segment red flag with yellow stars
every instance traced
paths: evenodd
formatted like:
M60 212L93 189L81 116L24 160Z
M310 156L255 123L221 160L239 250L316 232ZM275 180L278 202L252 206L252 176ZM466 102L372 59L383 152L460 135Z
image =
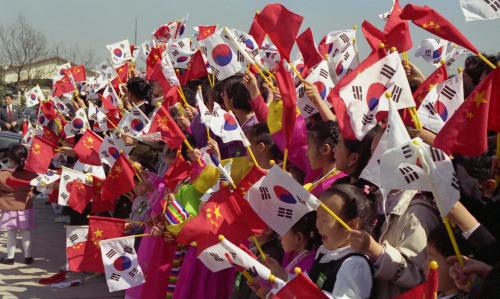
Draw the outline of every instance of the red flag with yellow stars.
M469 156L476 156L486 152L488 148L487 139L487 130L500 132L500 91L497 86L500 86L500 68L497 68L488 75L475 89L466 100L453 115L441 130L434 141L434 146L444 151L449 155L454 154L459 154Z
M35 136L32 143L30 150L28 154L24 169L38 174L46 174L49 168L50 163L52 159L55 154L54 149L54 145L51 143L38 136Z
M129 75L129 67L128 63L124 63L123 65L118 67L115 69L118 75L119 81L122 83L127 83Z
M197 38L198 41L202 40L210 36L215 33L217 29L217 25L201 25L199 26L198 27L198 33L199 31Z
M110 211L114 209L114 201L102 201L101 198L101 194L103 185L105 180L103 180L93 176L92 189L92 207L91 212L94 213L100 213Z
M81 180L78 179L69 183L68 183L70 191L69 201L69 206L74 210L82 215L85 208L89 202L92 197L92 186L87 185Z
M122 154L120 155L111 169L105 180L103 184L102 189L100 200L103 205L112 209L107 211L111 211L114 207L115 202L118 197L133 190L135 184L134 179L135 171L133 167L127 158Z
M54 97L58 97L66 93L69 93L74 91L76 87L75 86L73 80L71 80L67 72L64 76L53 84L53 91L52 96Z
M102 144L103 140L99 135L90 130L86 130L84 134L83 134L78 142L75 146L74 149L80 161L85 164L100 166L102 163L99 155L99 151Z
M420 6L413 4L407 4L404 8L399 17L404 20L411 20L416 25L437 36L461 46L471 51L476 54L480 51L449 21L429 6Z
M124 236L124 233L126 221L124 219L110 218L105 217L89 216L89 223L88 238L85 246L85 250L83 259L78 270L81 272L96 272L103 273L104 271L99 243L100 240L116 238Z
M146 78L150 78L153 71L157 62L161 61L162 57L162 53L164 49L164 48L160 46L158 47L152 48L146 60Z
M162 104L153 117L151 126L148 134L156 132L160 132L163 140L168 146L171 149L176 149L180 147L186 138L184 134L177 124L171 116L166 107Z
M62 70L63 74L67 74L67 73L71 74L72 77L75 82L79 82L86 81L85 65L79 65L77 66L75 66L68 69L64 69Z
M400 16L402 10L400 5L399 0L395 0L393 7L384 29L385 40L384 43L389 47L395 47L399 53L409 51L413 46L410 31L409 25L407 20L402 20Z

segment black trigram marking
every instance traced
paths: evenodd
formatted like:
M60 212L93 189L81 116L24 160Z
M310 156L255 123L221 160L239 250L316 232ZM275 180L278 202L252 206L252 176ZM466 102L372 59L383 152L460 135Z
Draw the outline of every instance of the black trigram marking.
M459 183L456 173L453 173L452 182L451 180L451 185L454 189L459 190Z
M348 51L346 51L344 55L344 60L347 61L347 60L350 56L350 52Z
M241 43L245 44L245 43L247 39L242 35L240 35L237 40L238 41Z
M373 122L374 119L374 115L372 114L365 114L362 119L362 124L365 126Z
M109 152L103 151L101 153L104 157L109 158L110 158L110 155L107 153Z
M206 55L208 50L206 46L200 46L200 49L203 53L204 54Z
M185 45L183 42L184 41L179 41L178 44L182 49Z
M381 71L381 75L385 76L386 78L391 79L394 75L396 71L395 69L390 66L386 64L384 64L382 69Z
M300 86L298 92L299 98L303 98L305 94L305 88L302 86Z
M406 167L399 168L399 169L401 173L404 177L407 183L409 184L419 179L418 173L411 167L408 166Z
M441 91L441 95L449 99L450 100L452 100L456 93L456 91L449 86L447 85L445 85Z
M181 53L177 50L172 51L171 53L174 57L180 54Z
M123 249L123 251L129 254L133 254L133 250L132 248L128 246L124 246Z
M248 273L249 273L251 277L255 277L254 278L258 276L257 270L255 266L251 266L253 267L246 269Z
M285 218L292 219L293 214L293 210L280 207L279 206L277 216L280 217Z
M336 48L332 55L332 57L334 57L341 51L337 48Z
M139 271L137 268L136 268L132 269L132 270L128 272L128 275L132 277L132 278L136 276L134 275L137 275Z
M105 255L110 259L118 253L113 249L110 249Z
M312 114L315 110L316 109L308 104L307 104L303 107L303 111L308 114Z
M484 0L496 13L500 8L500 0Z
M257 48L253 50L249 53L254 57L256 57L259 53L259 49Z
M347 34L343 33L339 36L339 39L343 41L343 42L347 44L349 41L349 36L348 38Z
M218 78L220 74L220 71L218 69L214 68L211 67L212 71L216 78L217 77Z
M432 52L432 49L426 49L425 52L426 57L427 56L431 56Z
M432 159L435 162L439 162L445 160L446 158L443 152L439 149L432 147L430 148Z
M132 113L133 116L140 117L141 115L141 111L136 110L135 109Z
M70 176L66 174L66 175L63 176L63 179L66 181L70 179L71 177Z
M269 189L266 187L261 187L259 188L261 195L261 199L263 200L267 200L271 199L271 194L270 196Z
M425 105L423 106L428 110L431 115L436 115L437 113L437 112L433 104L432 103L428 103Z
M244 56L240 51L237 51L237 61L239 62L243 62L245 61Z
M116 273L112 273L110 277L111 280L119 281L121 276L121 275Z
M214 260L214 261L219 262L224 262L224 260L221 256L216 253L212 252L209 253L210 255Z
M353 95L354 99L361 101L363 101L363 91L362 86L352 86Z
M297 196L297 200L304 205L306 205L306 201L304 201L301 197Z
M123 132L125 133L129 133L130 132L130 128L129 130L128 126L126 126L122 128Z
M410 146L411 145L406 145L401 148L402 149L403 155L406 158L404 159L408 159L412 157L412 152Z
M61 199L62 198L65 200L67 200L69 196L67 193L62 193L61 195Z
M325 79L329 79L329 73L328 71L324 69L320 69L319 74L319 75Z
M448 66L452 65L455 61L455 58L450 58L446 64Z
M77 239L78 241L78 236L75 234L71 235L69 238L71 241L72 242L74 243Z
M402 88L396 85L395 85L392 91L392 100L397 103L399 102L402 92L403 91Z

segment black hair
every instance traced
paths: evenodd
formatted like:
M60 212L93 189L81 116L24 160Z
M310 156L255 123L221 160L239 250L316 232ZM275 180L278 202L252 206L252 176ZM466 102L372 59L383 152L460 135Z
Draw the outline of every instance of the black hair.
M350 140L344 139L344 143L346 147L350 153L357 153L359 156L357 164L350 176L357 179L361 173L368 163L372 155L371 148L374 137L378 135L382 131L381 126L377 125L368 132L361 141L357 140L358 139Z
M127 81L127 87L128 91L134 95L136 97L147 101L150 99L152 92L152 87L144 78L138 77L133 77Z
M237 92L238 87L241 83L242 77L244 76L240 75L233 75L223 81L223 90L227 95L229 99L231 99L235 97ZM231 107L226 107L227 110Z
M445 227L443 224L442 224L432 229L427 238L427 244L433 246L439 254L445 257L455 256L455 252L451 243L449 236ZM460 249L462 255L468 255L470 252L465 240L462 235L458 233L454 233L455 238Z
M182 87L182 91L183 91L185 97L188 104L193 107L196 107L196 93L193 89L186 87Z
M356 218L360 218L360 229L371 233L371 222L373 218L373 200L370 200L371 194L367 195L359 187L348 184L334 184L334 185L321 194L321 198L328 198L334 195L339 196L343 201L342 209L338 215L345 221L349 221Z
M262 76L258 76L257 79L258 87L262 97L263 97L264 101L268 102L267 101L267 99L269 95L269 93L268 89L264 87L264 84L268 84ZM274 84L272 85L276 86L278 85L274 82L272 83ZM271 80L274 81L273 79L271 77Z
M297 234L301 233L307 241L306 249L309 250L319 247L321 244L321 237L316 227L316 211L311 211L303 216L291 229L293 233Z
M475 55L466 58L464 65L464 71L471 79L474 85L478 85L481 80L482 75L486 73L487 74L492 70L482 59ZM488 60L495 64L497 60L497 57L490 55L484 55Z
M262 123L258 123L249 128L246 134L252 143L264 143L270 150L271 155L273 160L278 161L282 161L283 157L281 152L273 140L267 124Z
M14 143L10 145L9 146L7 150L7 156L11 161L15 162L18 166L16 169L16 171L22 170L24 167L27 158L28 152L26 148L22 145L20 144Z
M321 121L312 125L308 130L308 135L314 142L319 148L322 144L327 144L331 147L332 151L332 160L333 158L333 150L337 145L339 141L339 130L338 123L334 121L329 120L327 121Z
M8 97L13 98L13 95L10 93L6 93L4 96L4 98Z
M236 84L235 94L232 98L232 105L234 109L237 109L242 110L246 112L251 112L252 108L250 104L251 99L250 94L247 88L241 82L238 84Z

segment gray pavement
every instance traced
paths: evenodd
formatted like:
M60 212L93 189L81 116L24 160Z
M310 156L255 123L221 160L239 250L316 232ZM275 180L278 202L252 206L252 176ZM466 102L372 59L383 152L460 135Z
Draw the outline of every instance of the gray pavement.
M65 263L65 231L64 224L54 222L55 216L50 206L44 204L44 200L36 199L34 205L35 209L36 227L32 233L32 252L35 262L30 266L23 264L24 258L21 247L21 236L18 234L18 244L16 252L16 262L13 266L4 265L0 265L0 298L76 298L124 298L124 292L119 292L109 293L104 276L94 277L85 281L83 285L62 289L52 288L48 286L38 284L39 279L55 274ZM0 230L0 256L5 256L6 252L6 241L7 233ZM78 273L68 273L67 281L75 279L81 279L90 276L90 274Z

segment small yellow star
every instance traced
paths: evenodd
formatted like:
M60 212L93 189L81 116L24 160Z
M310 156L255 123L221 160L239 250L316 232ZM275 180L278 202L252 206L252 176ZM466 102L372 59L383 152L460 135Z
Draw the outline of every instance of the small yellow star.
M220 217L222 217L221 213L220 212L220 206L216 206L214 209L214 214L216 218L217 221Z
M476 108L480 108L478 107L481 106L481 104L485 104L489 102L485 99L484 94L485 93L484 91L482 92L477 93L475 97L474 96L474 101L476 105Z
M474 115L473 113L469 111L470 112L467 112L466 117L467 119L471 119L475 116Z
M102 231L98 229L93 233L95 234L95 238L98 238L103 236L103 231Z

